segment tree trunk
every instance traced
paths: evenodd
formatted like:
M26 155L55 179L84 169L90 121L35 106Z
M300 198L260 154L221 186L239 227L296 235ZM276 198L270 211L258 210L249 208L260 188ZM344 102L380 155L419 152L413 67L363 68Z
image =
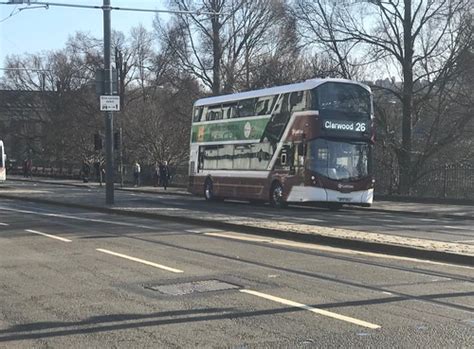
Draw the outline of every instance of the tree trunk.
M212 21L213 46L213 82L212 89L213 95L217 95L220 93L221 81L221 57L222 53L221 46L220 29L219 16L212 16L211 23ZM216 9L218 4L214 2L212 7L214 11L218 12Z
M412 159L411 160L412 146L412 115L413 93L413 69L412 65L413 55L412 18L411 7L412 0L405 0L404 19L403 25L404 29L404 55L402 64L403 72L402 111L402 145L399 156L400 186L400 193L404 195L409 194L411 185Z

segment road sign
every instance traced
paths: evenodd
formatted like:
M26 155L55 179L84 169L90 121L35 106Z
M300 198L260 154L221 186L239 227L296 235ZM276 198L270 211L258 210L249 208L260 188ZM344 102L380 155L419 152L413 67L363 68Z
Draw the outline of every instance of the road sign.
M99 69L97 70L96 71L95 79L96 89L96 94L100 96L105 94L105 70L103 69ZM114 95L118 94L118 77L117 70L113 68L112 73L112 94Z
M120 97L118 96L111 96L107 95L105 96L100 96L100 111L120 111Z

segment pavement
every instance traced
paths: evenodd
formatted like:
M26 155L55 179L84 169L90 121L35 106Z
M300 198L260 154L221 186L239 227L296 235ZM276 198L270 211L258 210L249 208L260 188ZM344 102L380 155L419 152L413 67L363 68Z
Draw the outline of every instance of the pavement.
M396 212L408 214L459 219L474 220L474 205L446 204L423 202L425 203L388 200L376 200L371 207L367 208L346 206L345 208L365 211L386 212ZM41 177L30 179L26 179L20 176L10 176L8 180L15 181L36 182L40 183L88 188L97 188L103 186L96 182L85 182L78 180L47 178ZM120 190L141 193L149 193L190 196L191 195L185 188L179 187L168 187L166 191L162 187L144 186L135 187L127 185L123 186L116 185L115 189Z
M150 218L209 225L219 229L245 232L281 238L286 238L302 241L308 241L335 246L389 254L443 261L467 265L474 265L474 244L433 240L422 236L416 237L407 237L392 235L382 229L376 232L367 232L301 223L297 221L285 221L268 218L243 217L237 213L234 215L202 212L184 208L176 208L165 210L139 204L141 199L131 202L122 202L111 207L98 202L103 202L103 193L99 188L99 183L85 183L75 180L59 180L48 178L25 179L21 177L10 176L11 183L17 181L89 188L80 196L73 195L69 196L54 195L50 193L46 196L29 196L25 198L24 194L15 191L12 183L13 190L8 190L8 181L4 190L0 190L0 197L59 204L110 213ZM465 221L474 220L474 205L446 205L435 203L417 203L386 201L380 200L375 202L371 208L350 208L359 211L399 214L401 219L406 215ZM140 193L163 195L174 195L192 197L182 188L169 187L166 191L162 188L150 187L117 187L116 189L124 194L132 192L136 195ZM93 194L101 197L93 198Z

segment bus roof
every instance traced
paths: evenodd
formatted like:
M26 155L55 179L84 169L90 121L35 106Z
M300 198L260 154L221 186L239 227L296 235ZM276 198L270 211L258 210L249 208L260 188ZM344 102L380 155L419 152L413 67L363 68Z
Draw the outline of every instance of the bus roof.
M325 79L312 79L299 83L292 84L256 90L225 95L205 98L197 100L194 105L195 107L207 105L212 105L251 98L256 98L269 95L278 95L284 93L308 90L310 90L326 82L334 82L354 84L358 85L369 91L371 91L369 87L361 83L352 80L342 79L327 78Z

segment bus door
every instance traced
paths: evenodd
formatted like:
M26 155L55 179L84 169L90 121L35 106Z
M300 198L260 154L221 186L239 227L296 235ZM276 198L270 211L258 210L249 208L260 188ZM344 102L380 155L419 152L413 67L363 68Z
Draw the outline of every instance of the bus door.
M191 145L190 163L189 172L189 176L193 176L200 171L199 170L203 167L199 167L201 166L201 147L199 147L195 145Z
M6 155L4 149L3 142L0 141L0 181L5 181L6 179Z
M300 171L298 164L298 156L297 149L298 147L294 144L287 144L282 147L279 156L275 165L275 170L286 176L294 181L294 178L298 176Z
M304 142L300 142L302 143L297 143L293 146L294 154L293 162L293 166L295 170L295 174L300 178L301 183L305 182L304 181L305 169L304 167L307 148L307 144Z
M319 188L319 197L318 201L324 202L328 200L328 194L326 186L327 182L326 178L330 177L328 146L324 139L316 139L306 143L305 148L306 155L304 164L308 178L306 178L307 182L312 186Z

